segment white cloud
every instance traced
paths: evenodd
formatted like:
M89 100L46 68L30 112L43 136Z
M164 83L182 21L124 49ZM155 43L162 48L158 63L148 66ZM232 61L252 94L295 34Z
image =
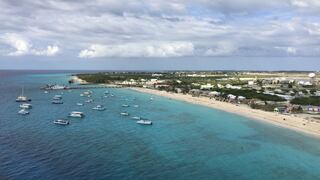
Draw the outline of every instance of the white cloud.
M111 57L174 57L189 56L193 55L194 49L194 45L189 42L163 42L159 43L131 43L119 45L109 45L93 44L87 49L82 50L79 54L79 57L84 58L88 58Z
M16 6L17 0L1 0L0 5L0 37L1 54L19 56L28 55L53 56L59 53L89 58L104 57L167 57L190 56L230 56L234 55L245 56L287 56L288 54L298 56L320 56L320 28L319 24L320 0L216 0L175 0L169 1L151 0L112 0L68 1L37 0L27 1L19 1L19 6ZM279 49L273 47L296 47L296 51L285 48ZM1 34L12 34L8 37L1 39Z
M30 41L20 35L12 33L6 33L6 34L0 37L0 44L2 41L2 43L7 45L11 47L15 51L8 52L7 55L12 56L32 55L43 56L52 56L56 55L59 51L59 47L54 45L54 46L48 45L46 50L40 50L34 49L32 43L28 42Z
M297 51L296 48L292 47L287 47L286 51L287 51L288 54L292 54L295 55Z
M305 1L299 0L295 0L291 1L292 5L297 7L304 8L308 7L310 5L304 0Z
M291 4L296 7L301 8L320 8L320 1L318 0L291 0Z
M6 33L8 34L6 34L0 38L2 42L12 47L12 48L16 50L14 52L10 52L8 55L16 56L25 55L23 54L28 54L30 49L32 46L27 40L20 36L16 34Z
M287 53L285 54L291 56L296 55L297 51L298 50L294 47L289 47L291 46L287 47L276 47L274 48L280 50L285 53Z
M233 54L237 49L237 48L233 42L217 42L215 46L213 47L215 48L212 48L208 49L205 53L206 56L228 56L233 55Z
M31 54L42 56L53 56L57 54L57 52L58 54L60 50L58 46L54 45L52 46L51 45L47 46L47 49L43 50L37 50L39 51L34 50L30 51L32 52Z

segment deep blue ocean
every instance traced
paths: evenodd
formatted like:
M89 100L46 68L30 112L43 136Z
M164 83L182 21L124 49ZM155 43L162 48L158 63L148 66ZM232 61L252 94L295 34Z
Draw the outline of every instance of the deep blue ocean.
M103 98L104 89L92 89L94 103L84 103L87 98L79 96L85 90L57 91L46 94L39 88L48 83L66 84L70 77L71 72L35 71L0 71L0 179L58 179L170 179L250 179L255 180L284 179L311 180L320 179L320 139L225 112L169 99L141 93L126 89L108 89L115 97ZM22 86L24 86L25 94L31 98L33 107L30 111L30 115L24 116L18 115L19 103L15 102L15 98L21 93ZM82 119L69 119L71 124L67 126L60 126L53 124L54 119L67 118L68 113L75 110L84 112L86 116ZM119 113L127 110L133 116L141 116L152 120L154 124L150 126L142 126L137 124L130 117L122 117ZM56 94L62 94L64 103L60 105L51 104L51 99ZM104 105L107 109L101 112L90 109L98 104ZM121 104L129 104L130 108L123 108ZM75 106L79 102L83 102L84 106ZM138 104L138 109L132 106Z

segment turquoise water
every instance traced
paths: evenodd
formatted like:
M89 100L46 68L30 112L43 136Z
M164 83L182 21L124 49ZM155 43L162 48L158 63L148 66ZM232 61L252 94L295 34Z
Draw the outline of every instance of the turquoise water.
M86 98L78 96L84 90L63 91L63 105L54 105L50 103L52 96L61 92L45 94L38 88L47 83L67 83L68 75L64 73L43 73L27 72L23 73L11 72L0 73L0 97L1 101L0 116L0 179L151 179L300 179L320 179L320 139L311 137L286 129L281 128L217 110L141 93L126 89L109 89L116 96L108 98L103 97L104 89L92 89L94 102L90 104L86 103L83 107L75 106L79 102L84 102ZM18 116L18 103L14 102L15 98L20 93L22 84L25 86L25 93L32 98L33 109L30 110L31 114L27 116ZM83 111L87 116L83 119L70 119L71 125L64 127L54 125L52 121L59 118L66 118L67 114L74 110ZM154 126L140 126L128 117L123 117L118 114L123 111L127 111L133 116L140 116L148 118L154 122ZM91 110L97 103L105 106L108 110L100 112ZM130 104L130 108L122 108L121 104ZM134 108L133 104L138 104L139 108ZM155 98L152 102L149 97Z

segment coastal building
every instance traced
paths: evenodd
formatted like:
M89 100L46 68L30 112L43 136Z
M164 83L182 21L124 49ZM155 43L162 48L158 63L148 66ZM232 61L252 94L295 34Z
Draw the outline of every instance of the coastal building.
M237 96L236 96L232 94L228 94L227 97L228 98L231 100L235 100Z
M248 81L248 85L251 86L252 86L256 83L253 81Z
M241 89L243 87L239 86L234 86L230 84L227 84L225 87L229 89Z
M222 95L220 94L222 93L215 91L211 91L213 92L209 92L209 96L213 97L218 96Z
M217 87L220 88L224 88L224 86L220 84L217 84Z
M180 88L175 88L175 92L178 93L182 93L182 89Z
M213 88L214 86L208 83L209 84L202 85L201 84L200 89L205 90L209 90Z

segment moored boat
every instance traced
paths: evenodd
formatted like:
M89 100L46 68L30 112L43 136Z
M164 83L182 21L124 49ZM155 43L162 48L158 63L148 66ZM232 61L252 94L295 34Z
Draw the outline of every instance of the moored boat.
M51 99L56 100L61 100L62 98L62 96L60 95L56 95Z
M69 113L69 117L82 118L84 117L84 113L82 112L77 111L73 111Z
M63 104L63 101L59 100L54 100L50 103L55 104Z
M88 103L92 103L93 101L93 99L89 99L84 102Z
M31 109L32 107L32 105L27 103L23 103L22 105L21 103L19 107L25 109Z
M68 125L69 123L69 121L61 119L57 119L59 120L54 120L53 122L54 124L63 125Z
M28 113L30 112L25 109L20 109L22 110L18 111L18 114L25 115L30 114Z
M100 111L104 111L106 109L101 105L96 105L98 106L91 108L94 110Z
M152 121L146 120L140 120L135 122L138 124L145 125L152 125Z
M24 88L23 86L21 95L16 98L16 102L28 102L32 100L30 99L26 96L24 96Z
M136 116L132 116L134 117L131 117L131 119L137 120L141 120L141 117Z
M121 112L120 115L125 116L129 116L129 113L127 112Z

